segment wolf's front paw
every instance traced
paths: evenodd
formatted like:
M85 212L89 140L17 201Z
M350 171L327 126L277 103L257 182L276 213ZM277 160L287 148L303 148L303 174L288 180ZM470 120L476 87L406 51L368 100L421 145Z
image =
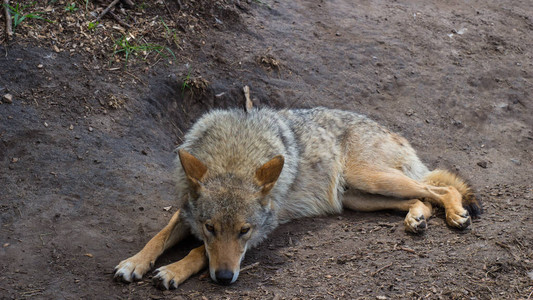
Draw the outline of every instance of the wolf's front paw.
M150 270L153 266L154 262L149 260L140 253L120 262L115 268L114 272L114 276L115 280L120 280L129 283L135 280L140 280L144 274Z
M449 226L451 226L461 230L467 229L471 223L471 219L469 214L467 210L463 210L459 212L451 211L446 210L446 220Z
M152 280L154 285L160 289L165 290L171 289L175 289L189 277L190 272L186 272L188 271L182 268L184 267L177 264L180 262L165 266L159 268L154 271L154 276Z
M426 218L422 215L415 216L409 212L406 217L404 221L405 226L405 230L412 233L419 234L420 234L426 231L427 225Z

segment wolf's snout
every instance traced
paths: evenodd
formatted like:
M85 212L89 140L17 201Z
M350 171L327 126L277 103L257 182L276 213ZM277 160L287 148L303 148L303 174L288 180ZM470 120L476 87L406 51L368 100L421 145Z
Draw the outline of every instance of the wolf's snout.
M232 271L228 270L219 270L215 272L216 281L221 284L226 285L230 285L228 284L232 283L234 274Z

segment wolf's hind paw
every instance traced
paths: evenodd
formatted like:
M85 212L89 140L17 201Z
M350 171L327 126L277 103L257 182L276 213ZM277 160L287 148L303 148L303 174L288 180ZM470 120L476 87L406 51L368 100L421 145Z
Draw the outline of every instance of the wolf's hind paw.
M419 234L424 233L427 228L427 224L426 219L424 215L416 216L411 215L411 213L408 213L406 217L404 222L405 226L405 230L412 233Z
M449 226L456 228L460 230L464 230L468 228L471 224L471 218L467 210L464 211L459 214L453 213L446 213L446 219Z

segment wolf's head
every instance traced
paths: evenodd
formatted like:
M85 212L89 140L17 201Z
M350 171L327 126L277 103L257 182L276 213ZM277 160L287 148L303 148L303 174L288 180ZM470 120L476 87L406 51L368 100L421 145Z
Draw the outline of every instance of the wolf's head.
M271 191L280 175L284 164L284 157L279 155L254 170L249 170L249 176L238 175L233 173L211 174L208 166L182 148L179 152L180 161L188 181L189 188L188 199L184 204L182 211L191 228L192 233L204 241L209 262L210 277L215 281L222 284L232 284L238 277L241 263L248 248L258 243L272 230L277 226L276 209L276 203L272 200Z

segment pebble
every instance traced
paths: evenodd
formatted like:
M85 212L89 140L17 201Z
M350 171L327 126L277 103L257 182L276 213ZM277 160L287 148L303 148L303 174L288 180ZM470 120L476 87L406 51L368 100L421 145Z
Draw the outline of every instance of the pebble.
M511 160L510 158L511 162L512 162L516 164L517 165L521 165L521 164L520 160L512 158Z
M13 102L12 98L13 100L13 96L11 94L7 93L8 94L3 95L3 99L6 103L11 104Z
M129 243L130 243L134 242L134 238L132 237L124 237L120 239L122 240L120 241L123 241Z
M480 161L476 163L478 164L477 165L481 167L482 168L486 169L487 167L487 162L485 161Z

